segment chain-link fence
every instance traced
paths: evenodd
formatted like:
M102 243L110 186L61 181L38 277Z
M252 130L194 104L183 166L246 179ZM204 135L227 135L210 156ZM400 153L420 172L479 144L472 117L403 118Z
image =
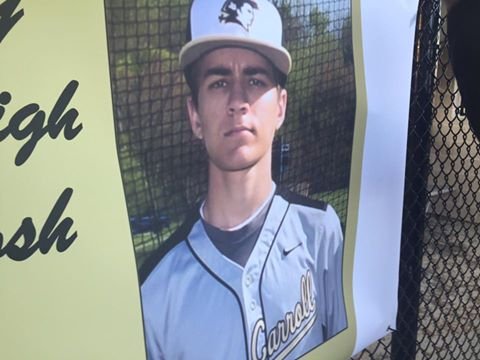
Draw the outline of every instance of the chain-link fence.
M479 205L479 144L468 127L448 57L445 12L437 0L420 0L414 54L401 255L398 326L393 335L379 341L354 358L361 359L480 359L480 280ZM179 226L189 208L202 197L206 188L206 158L202 144L194 140L186 117L185 104L188 91L178 64L178 52L185 41L189 0L106 0L109 51L118 148L138 264ZM289 105L286 122L275 142L273 168L276 181L308 196L330 201L345 222L355 103L350 2L345 0L278 1L285 28L285 44L292 54L294 69L288 80Z
M364 351L355 359L480 359L480 354L480 242L479 189L480 147L469 126L448 56L447 20L445 5L439 1L421 0L418 13L413 68L403 223L397 331L391 336L381 340Z

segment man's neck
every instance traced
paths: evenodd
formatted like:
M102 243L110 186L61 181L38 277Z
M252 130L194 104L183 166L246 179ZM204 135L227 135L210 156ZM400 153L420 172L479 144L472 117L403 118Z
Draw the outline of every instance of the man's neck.
M209 174L209 186L204 208L204 215L207 222L216 227L222 229L230 229L240 224L250 217L267 199L273 188L273 183L270 170L262 171L255 167L247 170L232 172L219 172L214 169L210 169Z

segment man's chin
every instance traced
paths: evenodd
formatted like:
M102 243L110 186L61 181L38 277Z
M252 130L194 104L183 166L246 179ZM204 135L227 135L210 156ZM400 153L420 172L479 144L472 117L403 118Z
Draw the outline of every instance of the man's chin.
M210 161L211 166L213 166L220 171L225 172L241 172L248 171L255 167L259 163L259 159L234 159L236 160L224 161Z
M258 149L253 149L249 146L242 147L239 147L220 157L209 159L210 165L215 167L219 170L225 172L235 172L248 171L257 168L259 169L263 167L271 168L271 156L269 156L271 149L267 149L266 151L258 151Z

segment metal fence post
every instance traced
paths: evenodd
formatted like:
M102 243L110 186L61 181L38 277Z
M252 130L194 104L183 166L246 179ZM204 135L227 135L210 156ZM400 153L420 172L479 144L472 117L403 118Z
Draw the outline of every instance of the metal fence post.
M439 26L439 0L420 0L415 39L408 138L404 203L399 282L397 328L392 337L392 359L398 360L415 359L417 339L418 319L422 265L423 241L426 217L425 213L428 197L427 184L429 172L430 130L434 114L432 106L432 100L434 89L435 66L437 55L437 37Z

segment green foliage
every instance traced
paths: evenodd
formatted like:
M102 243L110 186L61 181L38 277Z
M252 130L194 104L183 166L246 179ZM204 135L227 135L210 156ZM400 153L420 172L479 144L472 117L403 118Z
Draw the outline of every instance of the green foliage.
M107 22L109 33L109 41L114 43L110 45L117 51L134 51L151 47L156 48L161 47L177 53L185 40L185 36L187 24L187 17L190 0L106 0Z
M284 177L288 183L306 182L311 184L314 192L329 190L347 186L349 173L355 104L354 73L353 62L345 57L347 49L351 48L351 31L349 38L347 30L352 26L348 17L345 21L342 31L332 31L329 16L315 7L311 9L307 16L300 16L293 14L291 2L282 2L279 6L288 23L295 28L296 38L291 38L291 32L287 31L288 36L286 46L290 50L294 65L287 84L289 103L286 122L281 132L285 137L285 142L290 143L291 161L288 174Z
M156 249L158 245L170 237L173 233L180 225L180 223L173 222L167 227L162 230L159 234L151 232L142 233L133 235L133 243L136 256L137 264L137 268L139 269L150 253Z
M316 36L320 36L323 34L325 34L330 23L330 20L328 15L322 12L316 7L310 11L309 16L309 23L315 37Z
M148 196L149 192L148 188L148 184L143 167L139 161L135 157L128 147L124 145L123 148L119 149L119 158L123 168L122 177L126 198L128 211L131 216L136 215L148 214L151 210L150 200Z

